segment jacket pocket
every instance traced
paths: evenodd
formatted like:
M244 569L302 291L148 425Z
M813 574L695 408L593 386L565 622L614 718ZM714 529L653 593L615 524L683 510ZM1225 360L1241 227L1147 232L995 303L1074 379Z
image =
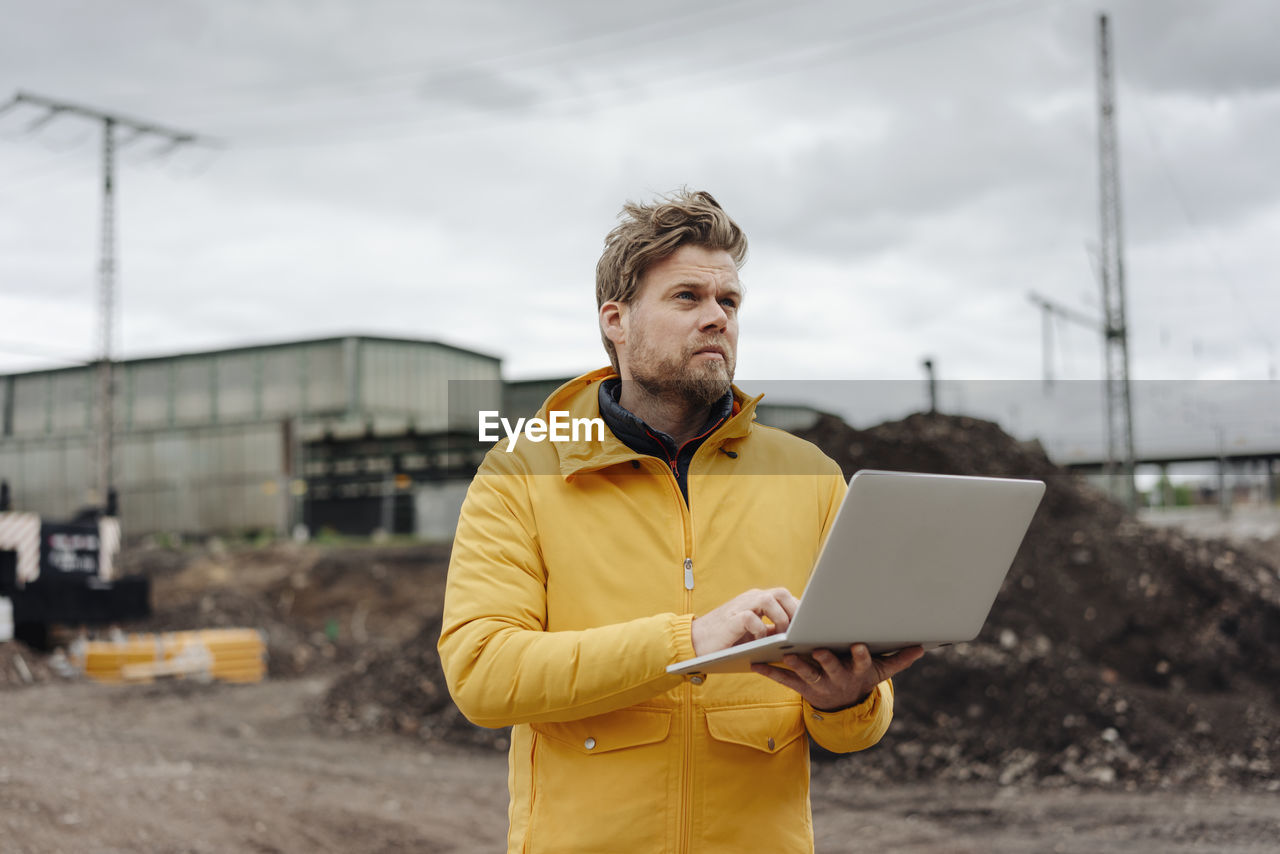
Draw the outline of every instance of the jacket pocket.
M728 851L813 852L812 825L808 797L809 789L808 747L801 703L795 702L705 708L706 729L698 749L700 767L707 770L694 787L693 850Z
M711 737L720 742L748 747L770 754L779 752L805 732L801 705L793 703L774 706L746 706L711 708L706 709L707 728Z
M533 781L529 818L523 850L530 853L584 854L618 850L619 838L625 838L627 851L666 851L675 819L671 802L673 749L671 740L672 712L668 708L629 708L576 721L530 724L534 732Z

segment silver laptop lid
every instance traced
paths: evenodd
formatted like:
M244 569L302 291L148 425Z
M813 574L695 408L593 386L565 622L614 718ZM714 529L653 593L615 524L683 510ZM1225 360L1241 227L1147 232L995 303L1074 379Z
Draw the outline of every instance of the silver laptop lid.
M1042 481L863 470L856 473L801 600L801 606L786 636L796 645L846 646L853 641L871 642L879 649L921 643L928 645L969 640L979 634L1046 487Z

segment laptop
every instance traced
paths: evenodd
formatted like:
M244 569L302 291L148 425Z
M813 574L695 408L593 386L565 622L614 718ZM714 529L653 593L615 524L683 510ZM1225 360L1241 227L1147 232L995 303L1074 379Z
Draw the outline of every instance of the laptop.
M779 663L784 654L804 655L825 647L846 656L852 643L866 643L872 654L882 654L919 644L927 649L974 639L983 626L1045 490L1043 481L861 470L853 478L787 631L670 665L666 671L673 674L749 671L752 663Z

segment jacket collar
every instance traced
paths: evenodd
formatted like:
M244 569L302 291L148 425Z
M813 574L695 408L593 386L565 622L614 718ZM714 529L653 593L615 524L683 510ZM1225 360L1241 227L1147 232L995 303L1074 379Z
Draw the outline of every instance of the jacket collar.
M606 428L603 442L581 440L551 444L558 455L561 475L568 480L578 474L597 470L642 456L628 447ZM618 376L611 367L605 367L570 380L550 395L543 407L546 411L568 411L571 418L600 418L599 385L606 379ZM731 386L735 413L706 440L708 444L746 436L751 431L756 406L763 396L748 397L735 386Z
M683 451L684 445L677 444L671 436L648 424L628 410L622 407L618 399L622 381L614 376L603 380L598 386L598 398L601 414L607 427L626 445L637 452L674 459ZM731 391L726 391L724 395L711 406L709 416L691 442L698 444L734 414L734 399Z

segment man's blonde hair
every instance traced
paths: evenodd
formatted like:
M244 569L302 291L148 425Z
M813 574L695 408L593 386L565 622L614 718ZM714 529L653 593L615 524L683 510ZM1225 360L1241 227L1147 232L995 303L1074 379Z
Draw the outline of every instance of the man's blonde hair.
M619 216L620 222L606 237L604 251L596 266L596 287L597 309L610 300L629 304L636 296L641 278L650 267L668 257L683 245L693 245L728 252L739 268L744 263L747 253L747 239L740 227L729 217L710 193L683 188L648 204L626 203ZM602 331L601 336L615 371L620 371L615 345Z

